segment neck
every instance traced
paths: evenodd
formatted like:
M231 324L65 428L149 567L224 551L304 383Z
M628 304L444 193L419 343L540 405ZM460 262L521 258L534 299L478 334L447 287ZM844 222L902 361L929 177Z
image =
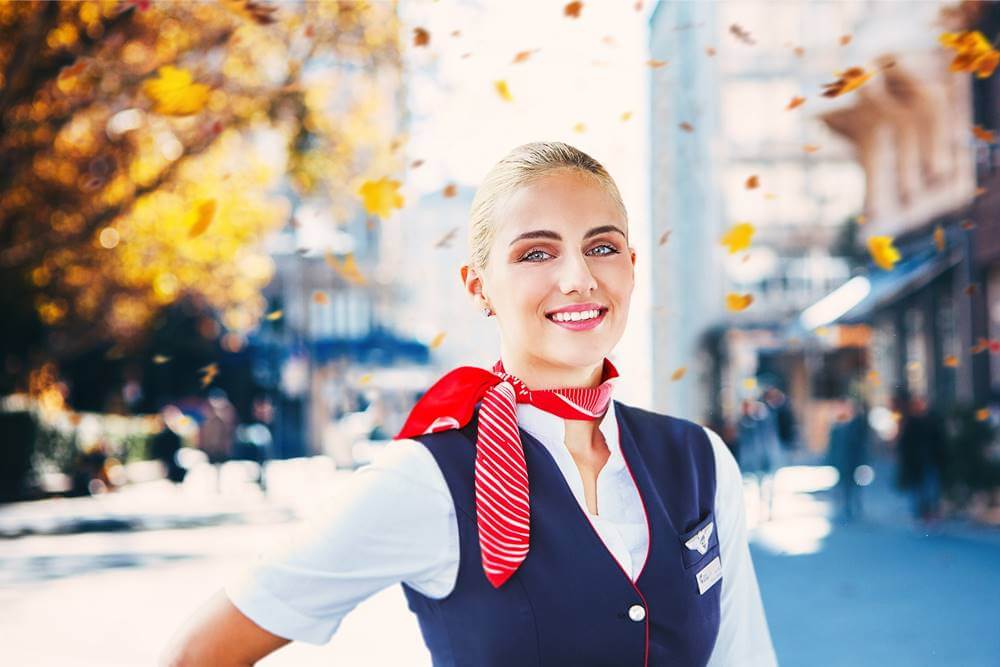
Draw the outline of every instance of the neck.
M603 358L594 365L584 366L573 366L555 365L523 355L501 351L501 357L505 371L517 377L526 384L530 390L561 389L568 388L592 388L600 385L603 373Z

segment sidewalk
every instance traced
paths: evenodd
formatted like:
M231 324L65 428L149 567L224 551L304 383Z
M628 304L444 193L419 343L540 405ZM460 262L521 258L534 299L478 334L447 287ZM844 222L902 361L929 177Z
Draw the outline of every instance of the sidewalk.
M176 485L164 479L124 485L114 491L93 496L65 498L61 497L0 505L0 539L34 535L40 535L189 528L230 523L276 523L293 521L302 517L323 496L328 494L350 472L338 470L328 457L316 457L269 462L267 466L267 493L260 490L246 466L239 462L224 463L217 484L216 471L206 464L190 471L183 484Z

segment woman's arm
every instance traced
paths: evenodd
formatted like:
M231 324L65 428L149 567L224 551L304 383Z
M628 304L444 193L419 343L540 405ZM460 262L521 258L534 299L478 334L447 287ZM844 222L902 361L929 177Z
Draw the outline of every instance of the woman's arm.
M205 603L188 622L175 635L160 658L159 665L163 667L240 667L254 665L257 661L289 643L289 639L278 636L258 626L235 607L221 589Z

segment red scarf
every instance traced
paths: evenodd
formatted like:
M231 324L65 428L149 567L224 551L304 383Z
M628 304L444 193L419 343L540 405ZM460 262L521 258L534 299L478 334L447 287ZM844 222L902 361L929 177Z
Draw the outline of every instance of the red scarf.
M605 358L600 386L592 388L575 388L531 390L517 377L505 372L501 361L497 361L491 372L481 368L465 366L452 370L433 385L416 404L396 438L400 439L464 427L471 419L477 402L483 401L479 413L475 472L476 512L483 566L486 576L494 587L499 588L516 570L527 554L529 538L529 484L524 453L517 424L516 403L528 403L565 419L592 420L603 417L611 400L612 380L619 374L609 359Z

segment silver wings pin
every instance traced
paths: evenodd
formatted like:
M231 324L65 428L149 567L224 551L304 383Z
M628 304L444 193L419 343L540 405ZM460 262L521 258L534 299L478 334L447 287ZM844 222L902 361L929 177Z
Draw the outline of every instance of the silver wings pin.
M714 529L714 522L711 522L685 543L690 550L696 550L701 554L705 554L707 551L710 538Z

